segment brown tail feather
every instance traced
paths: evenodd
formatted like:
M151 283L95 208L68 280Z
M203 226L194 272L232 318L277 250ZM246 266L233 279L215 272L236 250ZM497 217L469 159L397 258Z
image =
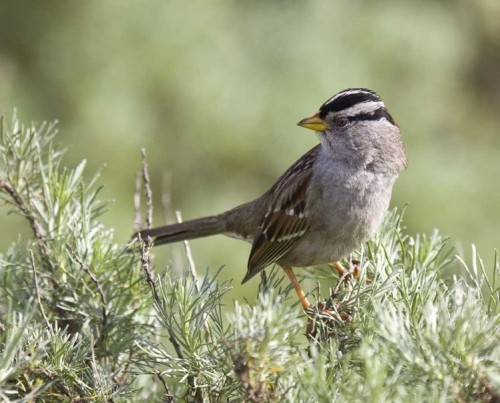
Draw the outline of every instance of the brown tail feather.
M143 239L148 237L152 238L155 246L163 244L198 238L213 235L224 233L226 230L224 222L220 216L210 216L184 222L140 231L134 234L132 238L138 238L140 234Z

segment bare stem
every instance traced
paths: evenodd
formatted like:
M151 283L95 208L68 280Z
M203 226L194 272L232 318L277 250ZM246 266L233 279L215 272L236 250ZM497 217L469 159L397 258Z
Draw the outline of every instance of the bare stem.
M47 256L48 254L48 248L46 244L44 239L45 235L45 230L38 221L32 211L28 207L24 201L21 196L13 186L7 180L0 179L0 189L4 190L11 197L13 201L12 205L15 205L28 220L29 222L35 237L37 240L42 255Z
M157 371L156 375L158 379L162 384L165 390L165 401L169 403L174 401L173 395L171 395L167 385L161 373Z
M142 148L141 152L142 158L142 175L146 200L146 228L152 228L153 216L153 199L149 174L147 160L146 150Z
M98 341L99 345L103 342L106 335L106 330L108 319L107 311L106 308L107 304L104 291L101 284L97 278L83 262L78 256L74 250L68 245L65 246L80 267L90 278L96 286L101 302L101 316L102 314L101 327L102 327L99 339Z
M198 276L197 274L196 267L194 261L189 243L186 239L183 242L185 248L186 254L188 261L190 272L194 281L195 288L198 294L200 291L197 281ZM177 210L176 212L175 212L178 223L182 223L182 217L181 212Z
M151 274L151 270L150 266L151 260L149 252L152 246L151 241L149 237L145 240L139 235L139 242L141 253L141 265L143 270L146 277L147 282L151 288L154 300L159 307L163 309L163 304L157 291L156 286ZM179 358L183 359L184 357L180 345L177 340L174 333L170 327L166 327L169 335L169 339L173 346Z
M30 255L31 263L34 275L35 291L40 310L44 319L46 323L47 328L50 329L50 323L45 313L41 300L38 281L37 274L36 266L33 252L34 251L30 250Z
M161 201L162 209L164 217L164 223L169 225L169 216L172 210L171 205L172 205L171 200L171 193L170 191L172 179L172 174L168 171L164 171L162 179L162 186Z
M135 184L134 201L134 232L137 232L141 230L142 224L142 215L140 207L141 205L141 197L140 197L142 181L141 180L141 175L137 172Z
M189 265L190 272L192 276L195 288L198 294L200 293L200 289L197 280L198 277L193 257L191 251L189 243L186 239L183 243L184 244ZM207 336L209 340L212 340L212 335L211 330L209 324L207 320L209 315L205 314L203 315L204 321L204 326L207 332ZM180 211L176 211L176 217L179 223L183 222L182 221L182 216Z

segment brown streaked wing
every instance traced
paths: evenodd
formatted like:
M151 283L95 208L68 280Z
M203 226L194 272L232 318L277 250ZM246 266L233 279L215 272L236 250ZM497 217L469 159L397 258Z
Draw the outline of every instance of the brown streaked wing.
M305 233L309 226L305 199L311 176L314 162L318 154L320 145L318 145L303 156L283 174L269 192L272 196L267 212L255 235L248 263L248 270L243 282L247 281L265 267L275 262L285 255Z

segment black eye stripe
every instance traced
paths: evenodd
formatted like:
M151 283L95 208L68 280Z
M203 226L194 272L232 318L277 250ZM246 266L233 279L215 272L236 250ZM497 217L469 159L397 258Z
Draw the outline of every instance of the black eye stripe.
M384 118L392 124L394 125L396 124L394 120L387 110L384 108L380 108L371 113L361 113L354 116L348 117L348 118L350 122L363 121L367 121L380 120Z

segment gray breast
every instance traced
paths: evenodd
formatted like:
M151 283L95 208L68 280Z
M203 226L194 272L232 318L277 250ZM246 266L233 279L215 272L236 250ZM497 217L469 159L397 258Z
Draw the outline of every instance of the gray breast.
M315 177L309 190L311 205L309 209L312 215L311 220L312 225L311 232L316 234L318 252L324 249L318 258L330 261L338 260L344 257L369 239L378 229L388 208L392 190L396 177L369 171L362 169L346 168L346 165L332 164L322 164L323 172Z

